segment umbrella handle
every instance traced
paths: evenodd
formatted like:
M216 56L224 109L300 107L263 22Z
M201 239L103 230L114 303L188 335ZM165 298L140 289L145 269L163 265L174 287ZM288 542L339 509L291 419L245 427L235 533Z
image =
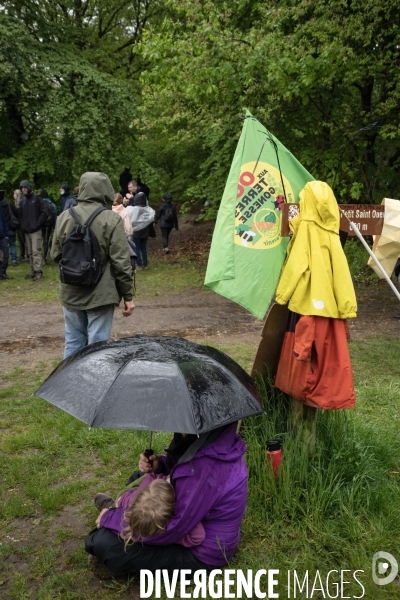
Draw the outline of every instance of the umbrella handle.
M155 454L153 449L146 449L144 452L145 457L149 459L150 457L151 456ZM154 461L149 460L149 461L152 466L152 462Z

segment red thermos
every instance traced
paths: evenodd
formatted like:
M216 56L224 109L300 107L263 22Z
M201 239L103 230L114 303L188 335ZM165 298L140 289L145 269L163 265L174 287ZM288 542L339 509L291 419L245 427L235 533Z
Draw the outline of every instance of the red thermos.
M281 463L282 452L280 442L276 440L268 440L266 443L266 455L267 459L272 465L273 471L276 479L278 473L279 467Z

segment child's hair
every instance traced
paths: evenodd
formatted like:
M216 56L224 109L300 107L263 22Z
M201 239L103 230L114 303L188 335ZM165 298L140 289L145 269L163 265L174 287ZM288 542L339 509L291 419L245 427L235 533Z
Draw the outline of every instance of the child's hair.
M140 539L157 534L165 530L172 515L175 502L175 493L174 489L170 483L163 479L158 479L153 481L136 495L132 504L124 514L124 520L129 524L121 531L121 536L125 543L125 549L128 544Z
M122 204L123 202L123 198L121 194L120 193L116 193L114 196L114 202L117 202L117 204Z

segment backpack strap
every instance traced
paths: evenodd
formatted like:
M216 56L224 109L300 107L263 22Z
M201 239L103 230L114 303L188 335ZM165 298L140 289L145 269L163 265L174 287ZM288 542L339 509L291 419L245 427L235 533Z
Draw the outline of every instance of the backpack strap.
M94 211L89 217L84 224L85 225L90 227L91 224L98 214L105 210L105 207L100 207ZM77 225L81 225L81 224L77 215L77 214L72 206L68 210L69 212L73 217Z
M68 209L68 211L73 217L77 225L81 225L81 224L77 215L72 206Z
M94 211L86 221L85 224L86 226L90 226L93 221L97 216L99 214L103 211L106 210L105 207L100 207ZM73 210L72 207L71 210Z

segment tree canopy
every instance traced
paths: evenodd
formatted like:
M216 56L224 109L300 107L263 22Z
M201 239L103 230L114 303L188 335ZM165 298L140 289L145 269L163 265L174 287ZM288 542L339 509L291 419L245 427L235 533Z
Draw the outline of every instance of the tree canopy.
M0 176L5 186L14 186L22 175L32 177L36 185L58 186L61 180L76 180L84 170L99 169L109 173L115 185L121 168L130 165L133 175L139 173L156 195L167 192L185 203L209 200L208 214L216 213L240 131L242 107L246 107L284 143L314 176L331 184L340 201L380 202L383 197L399 198L400 139L399 124L400 86L400 44L398 20L399 3L394 0L364 1L289 0L265 2L250 0L151 0L141 1L105 0L20 0L1 3L0 26L2 57L0 68L0 124L3 142L0 152Z

